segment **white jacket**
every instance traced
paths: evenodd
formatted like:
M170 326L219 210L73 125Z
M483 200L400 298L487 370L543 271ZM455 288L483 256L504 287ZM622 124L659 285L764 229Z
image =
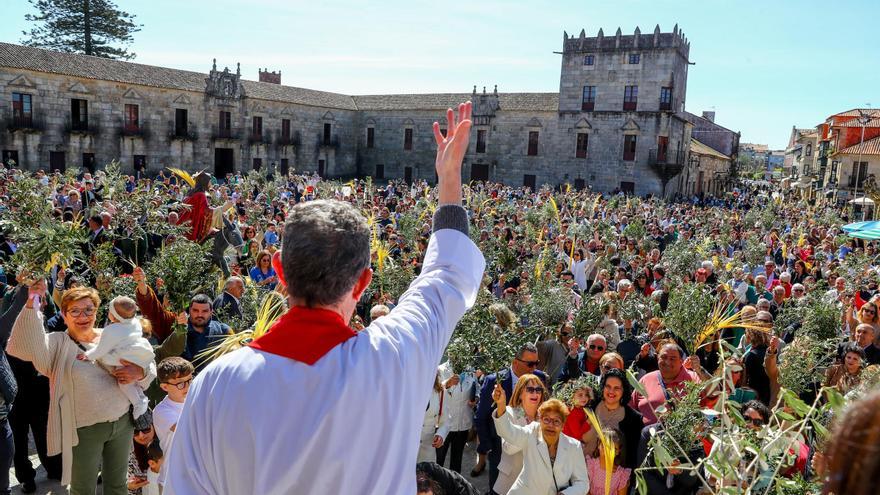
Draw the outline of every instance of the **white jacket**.
M448 422L449 411L444 396L441 409L441 392L432 389L432 392L428 406L426 410L420 436L420 441L417 462L436 462L436 451L432 444L435 435L439 435L445 440L449 430L449 420Z
M479 386L472 373L467 372L459 374L459 384L445 388L444 410L448 408L448 432L469 431L473 424L474 408L468 403L479 394ZM441 381L445 383L453 374L448 361L438 367Z
M589 484L585 459L579 442L563 434L560 434L555 463L551 466L548 448L541 431L540 422L534 422L526 426L518 426L512 423L512 416L507 411L499 418L494 418L496 430L503 440L523 450L523 468L508 494L513 495L556 495L558 491L566 495L585 495L589 489Z
M498 467L499 472L495 483L492 488L495 493L502 495L508 494L514 483L522 471L523 463L523 453L520 447L502 439L502 452ZM511 423L518 426L526 426L528 423L524 410L520 407L508 407L506 415L510 416Z

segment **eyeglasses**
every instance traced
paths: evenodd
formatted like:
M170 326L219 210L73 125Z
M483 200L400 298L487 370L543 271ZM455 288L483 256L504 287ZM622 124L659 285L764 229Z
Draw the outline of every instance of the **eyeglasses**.
M89 308L81 309L71 309L67 311L67 314L75 318L77 318L81 316L85 316L89 317L96 314L96 309L93 307Z
M758 427L763 426L764 422L761 418L748 417L743 418L749 423L753 425Z
M182 390L189 386L191 383L194 377L190 377L190 378L182 382L175 384L173 384L169 382L162 382L164 383L177 388L178 390Z
M524 387L525 391L529 393L543 394L544 393L544 389L545 388L541 387L525 386L527 387Z
M544 417L545 418L541 418L541 422L545 425L550 426L557 428L561 428L563 426L563 422L560 420L556 419L552 419Z
M590 350L595 350L604 351L606 347L602 346L598 346L594 344L592 344L588 346Z
M864 309L861 311L867 314L876 314L876 312L877 311L873 310Z
M530 368L534 368L538 366L539 362L537 361L526 361L519 358L516 358L516 360L521 362L525 364L526 366Z

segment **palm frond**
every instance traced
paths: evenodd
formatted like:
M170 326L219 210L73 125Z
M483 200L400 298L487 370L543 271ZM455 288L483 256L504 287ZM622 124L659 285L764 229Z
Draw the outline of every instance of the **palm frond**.
M193 177L189 173L184 170L176 168L168 167L169 172L170 171L184 181L191 187L195 187L195 181Z

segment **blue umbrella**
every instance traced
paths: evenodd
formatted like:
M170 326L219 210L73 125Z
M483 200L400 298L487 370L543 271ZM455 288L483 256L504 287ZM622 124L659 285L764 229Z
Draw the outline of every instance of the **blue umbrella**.
M880 221L862 221L848 224L842 227L843 231L849 234L856 232L869 230L880 229Z
M880 228L875 228L871 229L866 229L848 233L849 236L865 240L876 240L880 239ZM879 223L877 222L866 222L869 223Z

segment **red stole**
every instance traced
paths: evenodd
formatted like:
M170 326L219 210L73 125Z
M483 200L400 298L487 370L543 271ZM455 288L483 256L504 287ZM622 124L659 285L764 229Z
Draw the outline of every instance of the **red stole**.
M357 334L345 323L339 314L329 310L294 306L277 320L267 333L249 344L253 348L312 365L332 349Z

